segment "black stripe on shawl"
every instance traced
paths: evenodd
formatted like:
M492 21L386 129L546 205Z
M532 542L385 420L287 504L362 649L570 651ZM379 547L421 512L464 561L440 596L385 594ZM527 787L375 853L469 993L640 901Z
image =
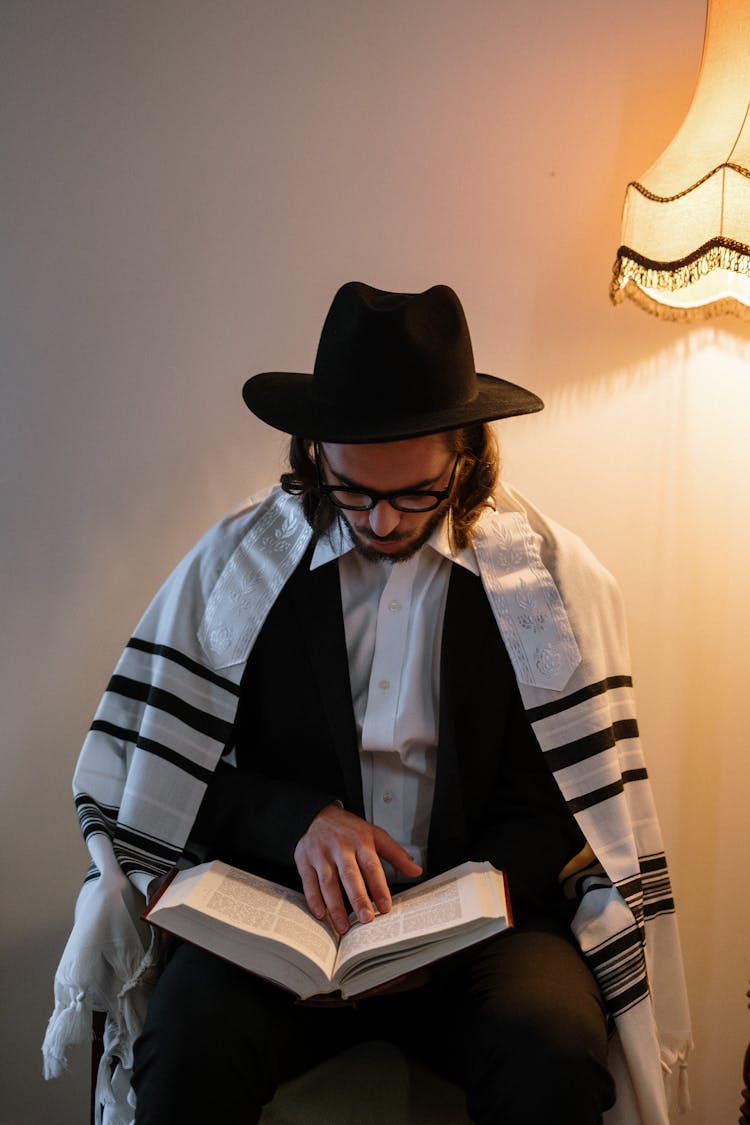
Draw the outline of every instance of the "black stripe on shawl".
M662 915L675 913L675 907L672 895L666 895L657 901L651 902L644 902L644 919L649 921Z
M74 801L76 807L80 809L87 805L91 805L103 814L106 818L116 820L118 809L116 806L108 806L100 802L95 801L89 794L84 793L80 793L75 796Z
M642 858L641 862L644 914L646 918L651 919L661 914L674 912L674 901L664 853L659 853Z
M129 729L107 721L98 719L93 721L90 727L90 732L98 732L110 735L119 740L128 743L135 743L139 732L135 729Z
M643 967L642 956L638 954L627 958L627 963L621 964L616 963L608 970L600 969L597 979L609 1009L613 1015L618 1015L646 997L648 993L648 982Z
M601 803L622 793L626 783L647 779L647 773L645 767L622 772L622 779L568 801L568 806L574 814Z
M134 744L145 752L151 753L165 761L169 762L185 773L206 784L210 781L213 770L200 766L169 747L154 740L140 737L137 730L130 730L102 720L96 720L92 725L90 730L105 733L129 743Z
M641 767L636 769L624 770L622 773L622 779L625 784L649 779L646 767Z
M231 735L233 725L187 703L172 693L160 688L117 674L110 679L107 691L146 704L173 716L192 728L225 745Z
M117 837L114 843L115 850L122 865L122 857L128 858L138 863L131 869L140 870L151 870L143 865L143 858L157 863L159 859L167 860L171 864L175 863L181 854L181 850L163 841L124 825L120 824L117 831Z
M604 693L609 690L620 687L632 687L632 677L628 675L616 675L587 686L561 698L539 706L535 708L528 709L526 713L531 723L565 711L588 699Z
M132 636L126 647L139 651L162 657L180 665L196 675L220 687L236 697L241 693L239 685L221 676L175 649L168 646L154 643Z
M616 999L607 999L607 1006L610 1013L615 1018L622 1015L628 1010L648 997L649 989L645 975L641 975L640 979L629 988L618 994Z
M614 1016L618 1016L648 996L648 986L644 970L642 945L636 928L624 932L597 949L586 953L586 958L600 985L610 1013Z
M553 772L578 764L615 746L618 741L638 737L638 728L636 719L615 720L611 726L570 742L561 747L545 751L545 758Z
M177 862L181 854L180 850L169 845L121 826L118 830L118 837L112 841L115 856L126 877L135 873L159 875L173 867ZM92 859L82 882L87 883L99 878L100 872L96 862ZM83 833L85 837L101 831L100 827L91 824L88 831Z
M632 913L634 920L643 941L645 920L643 906L643 894L641 880L636 878L615 885L621 894Z
M196 779L207 784L212 776L213 771L197 764L182 756L170 748L156 741L140 737L137 730L131 730L103 720L95 720L90 727L91 731L105 733L123 741L134 744L139 748L169 762Z
M181 771L201 782L208 784L213 774L214 770L198 765L179 753L164 745L153 740L139 736L136 744L138 749L150 753L174 766Z
M632 988L637 981L643 977L642 945L634 930L614 939L612 943L606 946L590 959L590 963L597 973L597 978L607 998L615 997Z
M640 898L642 887L641 880L637 875L629 879L622 880L617 883L617 889L626 902L631 904L631 900Z
M110 837L113 835L116 824L118 811L115 807L106 806L97 802L88 794L77 794L75 798L75 804L81 830L85 840L99 832Z
M125 875L145 873L153 876L162 875L173 867L175 862L171 859L163 862L145 862L141 859L130 859L127 853L117 851L118 861ZM93 860L87 869L83 880L83 884L91 883L100 878L101 872Z
M79 794L74 798L85 839L97 833L105 834L112 839L117 856L144 857L154 860L164 859L174 864L181 853L179 849L150 835L117 823L118 809L97 804L88 794ZM142 862L137 866L130 865L133 870L151 870L148 866L144 867ZM203 771L210 775L211 771Z
M587 876L572 885L577 901L581 901L585 895L602 890L607 891L612 887L612 882L605 874L600 877L594 876Z
M175 866L180 853L175 852L173 857L160 861L153 858L149 853L143 852L135 853L133 857L122 849L114 848L117 860L124 874L128 877L137 874L145 874L153 877L165 874Z

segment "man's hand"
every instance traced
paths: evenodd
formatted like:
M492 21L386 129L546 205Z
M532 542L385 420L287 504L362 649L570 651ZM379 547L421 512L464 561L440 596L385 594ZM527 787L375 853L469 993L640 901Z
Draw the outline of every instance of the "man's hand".
M577 873L590 865L596 861L596 855L587 841L582 850L572 858L563 868L558 876L558 881L561 883L570 876Z
M421 875L421 867L412 861L405 850L386 832L332 803L319 812L296 846L294 857L302 882L307 903L312 913L321 920L328 912L338 933L343 934L349 927L348 913L342 894L342 886L359 921L364 923L374 920L373 901L379 913L387 913L391 907L391 898L379 856L388 861L401 873L414 877Z

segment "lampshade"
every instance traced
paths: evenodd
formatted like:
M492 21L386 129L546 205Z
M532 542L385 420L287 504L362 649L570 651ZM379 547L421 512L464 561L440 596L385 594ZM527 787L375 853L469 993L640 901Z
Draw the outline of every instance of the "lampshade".
M639 180L627 185L623 212L622 243L617 253L610 294L615 305L628 296L643 308L667 320L696 320L729 312L750 320L750 0L709 0L702 60L696 89L685 120L667 149Z

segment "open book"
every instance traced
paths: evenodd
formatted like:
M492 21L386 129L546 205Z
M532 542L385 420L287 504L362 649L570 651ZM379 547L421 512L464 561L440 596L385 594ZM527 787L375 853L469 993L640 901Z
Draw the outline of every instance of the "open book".
M469 862L394 895L392 910L363 925L357 922L340 938L325 921L318 921L308 910L303 894L217 861L179 872L143 913L148 922L276 983L303 999L338 991L344 998L358 995L498 933L512 925L504 877L487 862Z

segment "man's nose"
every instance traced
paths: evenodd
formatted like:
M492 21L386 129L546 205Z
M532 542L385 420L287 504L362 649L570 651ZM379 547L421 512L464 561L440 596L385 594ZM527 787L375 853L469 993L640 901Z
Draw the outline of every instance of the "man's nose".
M379 500L369 513L369 522L372 532L376 535L380 537L386 536L396 528L400 521L400 513L390 505L388 501L384 500Z

